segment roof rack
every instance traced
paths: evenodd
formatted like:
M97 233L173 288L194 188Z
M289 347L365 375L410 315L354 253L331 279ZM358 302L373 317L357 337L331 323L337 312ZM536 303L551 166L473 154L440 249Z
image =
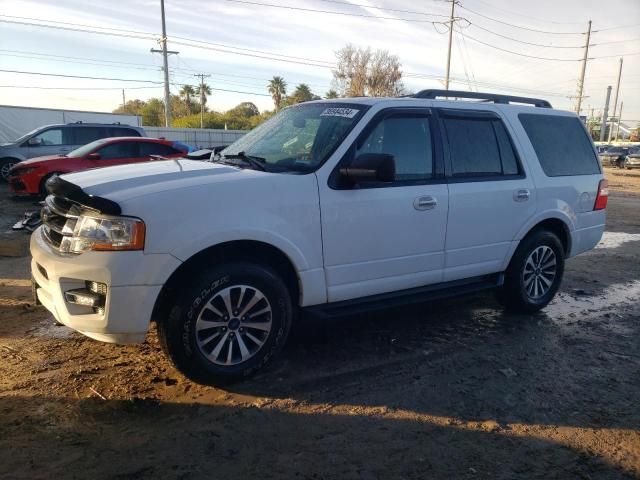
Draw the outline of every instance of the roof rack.
M435 99L439 97L478 99L490 102L502 104L508 104L512 103L527 104L542 108L552 108L552 106L548 101L534 98L513 96L488 93L460 91L435 89L426 89L409 96L414 98L429 99Z

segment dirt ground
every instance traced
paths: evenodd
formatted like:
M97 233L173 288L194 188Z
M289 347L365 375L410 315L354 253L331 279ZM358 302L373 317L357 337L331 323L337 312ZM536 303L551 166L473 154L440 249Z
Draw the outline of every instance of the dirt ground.
M90 478L99 479L159 478L410 479L538 479L603 479L640 478L640 197L640 172L607 171L612 187L605 238L597 249L568 261L562 292L543 313L528 316L504 314L489 293L323 323L306 320L282 356L257 378L225 390L194 384L176 372L161 353L153 328L144 345L120 346L98 343L56 324L43 308L31 306L27 258L0 258L0 479Z

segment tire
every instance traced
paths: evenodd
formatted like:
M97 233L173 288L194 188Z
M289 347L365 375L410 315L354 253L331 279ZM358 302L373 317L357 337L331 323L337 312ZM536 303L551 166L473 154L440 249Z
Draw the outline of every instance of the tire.
M563 246L556 235L546 230L538 230L531 233L522 240L511 261L505 275L505 282L499 294L507 310L522 313L533 313L542 309L553 299L559 288L563 276L565 255ZM556 262L551 266L552 261Z
M277 273L265 266L243 262L234 262L214 267L197 275L185 284L175 297L167 315L158 319L158 334L162 348L180 372L198 382L214 385L223 385L246 379L262 368L281 350L289 334L294 311L289 290Z
M10 168L19 162L18 160L11 158L0 159L0 183L6 183L8 180L8 175Z
M53 172L43 177L40 183L39 191L39 195L43 198L47 196L48 195L48 191L46 189L46 181L55 176L57 176L61 174L60 172Z

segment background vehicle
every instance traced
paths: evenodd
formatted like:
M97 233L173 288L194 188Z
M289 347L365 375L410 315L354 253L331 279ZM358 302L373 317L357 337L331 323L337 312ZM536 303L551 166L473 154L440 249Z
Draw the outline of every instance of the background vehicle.
M38 157L14 165L9 173L9 184L11 192L17 194L46 194L44 185L47 179L55 175L96 168L153 160L155 155L167 158L177 158L187 153L188 148L185 144L158 139L135 137L117 137L97 140L72 151L67 154Z
M91 337L108 342L136 342L144 340L151 319L156 320L161 344L178 369L193 378L214 383L243 379L260 369L281 349L300 310L320 316L343 314L493 288L509 310L535 313L551 301L561 284L565 259L595 247L603 235L608 192L595 149L582 121L573 113L553 110L547 101L474 92L428 90L404 98L365 98L306 102L281 111L223 151L215 162L181 160L116 167L58 177L49 182L43 226L31 236L32 270L37 298L63 323ZM442 96L476 99L482 102L436 100Z
M66 154L81 146L102 138L127 136L132 137L145 137L145 132L143 128L120 124L106 124L84 123L79 122L67 124L47 125L34 130L12 142L0 145L0 181L6 181L12 166L27 159L48 155L59 155Z
M635 147L631 147L626 158L625 166L627 169L640 168L640 145Z
M599 156L601 162L603 166L615 166L619 168L624 168L627 155L629 151L627 147L610 146L603 152Z

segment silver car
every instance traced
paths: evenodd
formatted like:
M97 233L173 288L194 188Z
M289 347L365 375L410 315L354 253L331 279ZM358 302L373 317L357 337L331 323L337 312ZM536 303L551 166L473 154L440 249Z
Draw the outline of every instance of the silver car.
M49 125L38 128L24 135L13 142L0 145L0 181L6 181L10 170L13 165L27 159L48 155L58 155L67 153L83 145L102 138L128 136L146 136L143 128L121 124L108 124L86 123L77 122L77 123Z

